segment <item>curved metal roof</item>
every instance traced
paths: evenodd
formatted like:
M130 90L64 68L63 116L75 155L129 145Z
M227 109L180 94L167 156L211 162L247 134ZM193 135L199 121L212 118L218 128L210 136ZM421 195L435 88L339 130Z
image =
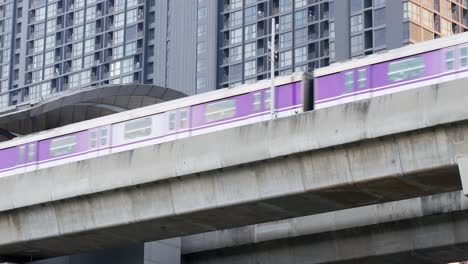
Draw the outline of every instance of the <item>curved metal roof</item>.
M88 87L81 89L67 91L43 100L15 106L6 112L0 113L0 131L5 132L0 134L0 141L4 140L8 137L8 133L18 134L22 135L41 131L58 127L115 113L172 100L186 96L184 93L171 89L153 85L139 84L128 84L126 85L112 85Z

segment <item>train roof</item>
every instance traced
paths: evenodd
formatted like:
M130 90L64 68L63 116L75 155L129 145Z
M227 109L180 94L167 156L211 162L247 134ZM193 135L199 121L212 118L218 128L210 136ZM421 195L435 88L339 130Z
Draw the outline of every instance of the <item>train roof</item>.
M413 44L400 48L373 54L361 58L357 58L341 62L335 63L327 67L316 69L314 72L314 77L318 77L365 66L409 56L456 45L468 42L468 32L467 32L432 40Z
M118 123L133 119L152 115L177 109L218 100L270 87L270 79L266 79L252 84L246 84L230 88L226 88L165 102L110 115L80 122L49 130L44 131L29 135L23 136L7 141L0 143L0 149L8 148L33 142L56 137L102 126ZM275 77L275 86L284 85L289 83L301 81L305 78L311 78L310 74L301 72L285 76Z

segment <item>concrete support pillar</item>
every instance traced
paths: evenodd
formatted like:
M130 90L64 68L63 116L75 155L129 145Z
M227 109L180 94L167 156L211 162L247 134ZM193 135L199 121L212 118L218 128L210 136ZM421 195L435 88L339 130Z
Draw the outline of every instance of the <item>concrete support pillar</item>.
M463 192L465 196L468 196L468 156L462 156L464 157L460 157L457 159L460 176L463 189Z

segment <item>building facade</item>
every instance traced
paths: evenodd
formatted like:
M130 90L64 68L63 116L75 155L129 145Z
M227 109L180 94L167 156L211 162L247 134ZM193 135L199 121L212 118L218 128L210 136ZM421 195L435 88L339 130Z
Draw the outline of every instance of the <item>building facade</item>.
M275 46L278 53L275 59L277 74L282 75L297 71L312 71L316 68L327 66L331 63L371 54L387 49L397 48L404 45L467 31L468 20L467 11L468 4L466 0L356 0L339 1L323 0L220 0L218 49L218 87L230 87L243 83L249 83L270 77L268 46L271 39L271 20L275 18L276 35Z
M0 112L55 96L65 91L94 86L136 83L173 87L187 94L195 94L196 34L197 1L158 0L154 1L136 0L2 0L0 6ZM180 78L180 72L185 72L184 78Z

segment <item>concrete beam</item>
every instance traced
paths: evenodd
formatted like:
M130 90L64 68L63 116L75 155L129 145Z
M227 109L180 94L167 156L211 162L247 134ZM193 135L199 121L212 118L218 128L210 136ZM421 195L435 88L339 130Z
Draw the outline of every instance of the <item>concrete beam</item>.
M361 206L462 189L457 162L459 156L468 155L468 111L466 104L468 93L463 82L456 82L395 94L276 120L237 128L65 165L0 179L0 254L52 256L70 254L128 243L162 239Z
M329 263L446 263L468 259L468 200L463 191L455 192L368 206L256 225L184 237L181 239L184 264L203 264L226 263L233 264L254 263L258 264L269 263L308 263L312 264Z

